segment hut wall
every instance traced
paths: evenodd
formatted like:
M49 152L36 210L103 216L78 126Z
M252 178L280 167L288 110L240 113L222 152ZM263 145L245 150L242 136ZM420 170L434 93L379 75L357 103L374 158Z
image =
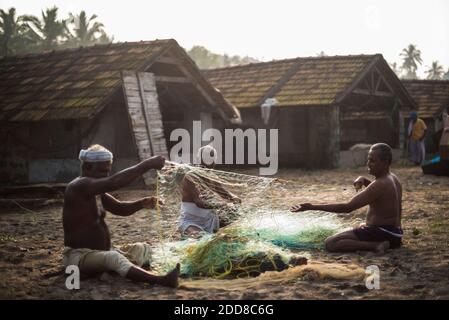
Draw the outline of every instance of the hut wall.
M10 123L6 126L2 126L2 144L0 148L0 162L1 166L0 171L0 183L4 185L23 184L34 182L63 181L71 178L74 172L78 172L79 165L73 156L77 146L74 142L76 142L76 121L50 121L40 122Z
M315 106L307 107L308 143L308 161L307 166L313 168L334 168L339 166L340 137L339 107L335 105L330 105L328 106Z
M190 148L191 160L193 160L192 155L197 152L193 148L193 121L201 121L202 125L201 129L203 131L209 128L215 128L217 124L221 123L223 119L214 117L214 108L207 107L207 103L203 101L201 95L196 89L181 87L174 85L168 85L157 84L159 102L167 148L169 155L173 146L179 143L179 139L172 141L170 139L172 132L177 129L184 129L188 131L190 138Z
M193 108L184 109L179 112L175 114L166 112L170 107L169 105L165 105L162 109L162 119L164 127L164 133L167 145L169 156L171 151L172 147L180 142L180 140L171 141L170 138L172 132L177 129L184 129L188 131L190 138L190 148L191 160L193 160L192 155L196 153L193 149L193 121L202 121L202 131L210 127L215 127L215 122L211 121L207 121L207 128L203 122L205 113ZM211 116L206 116L208 120L212 119L212 113L206 113Z
M92 144L100 144L107 148L114 154L114 158L112 172L116 172L128 167L134 165L138 162L137 152L131 131L123 95L121 95L116 98L113 103L107 107L94 119L84 122L82 126L82 132L89 132L89 134L83 135L80 148L86 148ZM75 156L76 159L78 156L79 148Z
M311 106L309 107L276 107L271 110L270 121L266 126L261 119L261 113L259 108L243 108L240 110L243 122L241 126L242 129L252 128L259 129L279 129L278 149L279 155L279 165L284 166L291 166L315 168L332 168L338 166L339 158L339 118L338 114L339 110L337 106Z
M384 142L395 148L399 147L398 137L395 135L395 131L391 122L391 119L383 118L385 119L367 119L345 120L341 120L341 150L347 150L352 146L356 144L372 144L378 142Z
M85 148L92 144L102 144L114 153L113 173L137 162L137 155L130 131L126 111L123 105L123 101L118 100L107 107L94 120L60 120L9 124L0 128L0 135L3 142L0 148L0 185L12 185L34 183L57 182L68 182L80 174L80 166L78 156L80 148Z

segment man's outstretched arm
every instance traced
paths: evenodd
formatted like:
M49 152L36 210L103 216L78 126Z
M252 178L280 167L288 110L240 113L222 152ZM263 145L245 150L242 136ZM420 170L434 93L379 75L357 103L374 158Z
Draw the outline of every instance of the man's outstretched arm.
M111 195L107 193L102 194L101 198L103 206L105 209L115 215L122 216L128 216L144 208L150 209L155 208L157 200L158 201L156 197L149 197L143 198L139 200L133 201L121 201L115 198ZM158 204L163 204L160 200Z
M327 204L319 205L315 205L308 203L306 203L294 206L290 209L293 212L306 211L310 210L314 210L338 213L348 213L365 206L371 203L377 199L381 195L382 191L382 186L378 183L371 183L367 188L352 198L349 202L345 203Z
M117 190L128 185L146 172L151 169L160 169L164 166L165 160L162 156L156 156L143 161L136 165L123 170L111 176L97 179L85 178L80 179L76 186L77 189L84 194L89 196L93 196Z

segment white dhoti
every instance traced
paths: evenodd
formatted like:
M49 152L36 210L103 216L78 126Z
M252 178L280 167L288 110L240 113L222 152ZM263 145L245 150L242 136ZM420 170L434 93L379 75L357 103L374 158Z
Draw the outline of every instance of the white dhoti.
M219 229L219 219L212 209L205 209L198 207L195 203L191 202L181 202L181 217L179 223L179 227L180 231L184 234L188 227L194 226L206 232L211 233Z
M133 244L125 245L117 249L113 249L106 251L95 250L84 248L75 249L69 247L65 247L63 253L63 262L64 266L75 265L79 267L81 273L83 273L87 275L113 271L124 277L126 276L129 270L135 265L140 267L146 263L150 264L151 260L151 249L149 245L145 243L137 243Z

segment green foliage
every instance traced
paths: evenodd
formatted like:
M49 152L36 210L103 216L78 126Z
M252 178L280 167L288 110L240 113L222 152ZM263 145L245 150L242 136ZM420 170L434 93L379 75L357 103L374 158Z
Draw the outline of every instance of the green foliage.
M444 74L443 79L444 80L449 80L449 68L448 71Z
M422 64L421 52L417 47L416 45L410 44L408 47L403 49L401 54L400 55L403 59L402 69L405 73L404 78L407 79L416 79L417 77L416 70L417 72L418 65Z
M20 16L16 17L16 12L15 8L11 8L7 11L0 9L0 56L4 56L11 55L18 53L24 52L26 47L32 42L32 40L24 23L24 16Z
M194 46L189 50L187 52L189 55L196 63L200 69L208 69L226 67L247 64L251 63L260 62L258 60L247 56L245 57L241 57L237 55L231 56L224 54L222 55L214 53L202 46Z
M95 44L100 44L108 43L112 42L112 38L108 37L104 30L104 26L101 22L93 21L98 17L95 14L88 18L86 13L83 9L79 14L74 14L70 13L68 21L69 25L65 28L68 36L66 43L66 45L70 47L87 46Z
M11 8L7 11L0 9L0 56L4 56L64 48L110 43L113 41L113 37L108 36L102 23L95 21L97 17L95 14L89 17L84 10L75 15L71 13L67 19L60 19L58 16L58 8L54 6L41 12L41 16L26 15L16 16L16 12L15 8Z
M427 79L432 80L441 80L443 77L444 73L444 69L442 65L440 65L438 61L433 61L431 66L429 68L425 73L427 74Z
M391 68L398 76L404 79L418 79L417 73L418 66L422 64L421 52L415 44L411 44L406 48L404 48L400 54L402 58L402 64L400 68L396 62L389 64ZM428 66L425 72L427 74L426 79L433 80L449 79L449 70L445 74L444 67L437 61L433 61L431 65L432 66Z
M62 42L66 35L65 29L66 21L58 19L58 7L53 7L41 12L41 19L35 16L29 15L24 16L24 20L28 29L29 34L38 50L47 50L56 49Z

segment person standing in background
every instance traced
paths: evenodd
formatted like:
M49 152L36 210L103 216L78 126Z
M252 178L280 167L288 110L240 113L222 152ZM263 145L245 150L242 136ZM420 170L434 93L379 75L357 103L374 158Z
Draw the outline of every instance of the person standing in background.
M413 111L410 115L410 120L408 129L408 133L410 153L410 160L417 165L421 165L421 164L425 159L425 141L424 141L427 131L427 127L425 123L422 119L418 118L417 112Z

